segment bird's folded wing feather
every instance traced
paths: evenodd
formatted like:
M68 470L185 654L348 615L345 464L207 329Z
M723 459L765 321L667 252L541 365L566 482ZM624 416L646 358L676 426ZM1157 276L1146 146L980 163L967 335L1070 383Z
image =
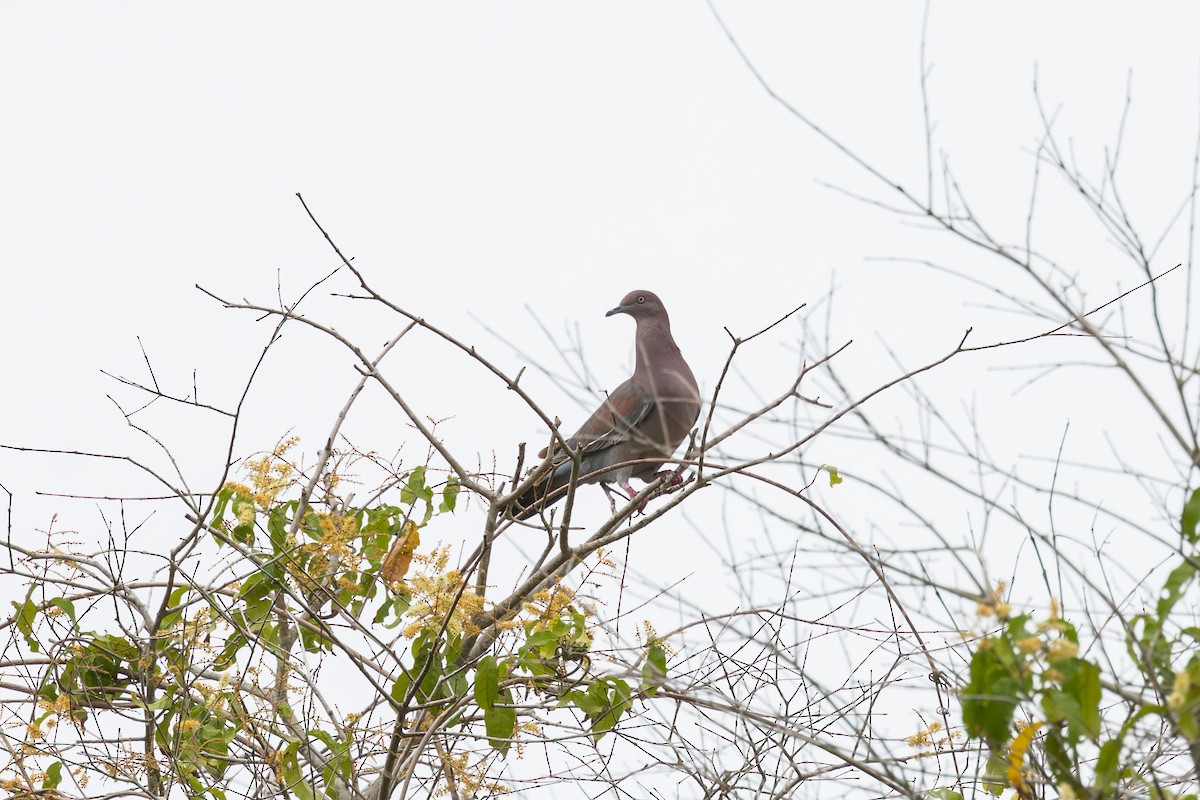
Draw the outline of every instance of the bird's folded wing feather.
M611 393L601 405L568 441L571 446L580 449L581 455L598 452L637 437L632 431L654 408L655 402L651 393L631 380L627 380ZM555 463L568 460L565 453L560 450L555 454ZM538 455L545 457L546 449Z

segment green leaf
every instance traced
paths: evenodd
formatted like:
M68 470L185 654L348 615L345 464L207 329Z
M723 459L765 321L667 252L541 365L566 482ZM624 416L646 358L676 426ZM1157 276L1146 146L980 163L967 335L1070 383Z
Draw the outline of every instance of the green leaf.
M549 630L541 630L530 635L521 649L523 654L534 653L539 658L551 658L557 649L560 636Z
M449 664L457 662L461 653L463 642L463 637L461 633L454 633L446 635L447 637L444 648L445 661Z
M992 637L973 654L969 669L970 679L961 696L963 722L969 736L974 739L985 739L993 752L997 752L1010 737L1012 719L1019 697L1026 687L1020 673L1022 665L1017 662L1009 641L1001 637Z
M505 689L498 698L499 702L484 711L485 727L491 746L503 755L507 755L516 726L516 710L511 705L513 701L511 690Z
M574 705L591 720L595 720L605 713L609 706L607 691L601 681L593 684L584 692L575 691L570 693L570 702Z
M218 491L212 511L211 519L215 527L222 520L229 502L234 493L233 487L227 484Z
M403 703L407 697L412 681L412 677L406 673L402 673L393 684L390 693L392 698L398 703Z
M284 751L282 761L282 774L286 788L295 794L301 800L315 800L315 796L311 786L305 779L296 755L299 746L299 742L291 742Z
M1107 740L1100 748L1095 769L1096 788L1104 792L1112 788L1116 782L1119 770L1119 758L1122 746L1121 738Z
M1191 544L1197 544L1197 528L1200 521L1200 487L1192 492L1192 494L1185 504L1181 518L1181 529L1184 540Z
M595 741L599 741L602 736L616 725L620 718L632 705L632 693L627 683L621 679L608 679L604 681L598 681L589 688L589 693L599 687L598 695L604 697L604 706L601 713L593 720L592 731ZM606 686L611 680L611 690L606 690Z
M1165 621L1175 605L1185 592L1187 585L1196 577L1196 570L1189 561L1185 560L1176 567L1169 575L1164 585L1155 610L1160 624Z
M433 498L434 490L426 484L426 467L421 466L414 469L408 476L405 484L401 489L401 503L412 506L419 500L424 501L425 509L420 526L427 524L434 512Z
M256 643L265 648L270 652L278 654L280 641L279 636L279 626L269 622L262 625L257 632L256 637Z
M520 666L533 676L549 676L558 674L558 670L556 664L552 661L537 657L536 654L526 654L518 659Z
M119 679L120 670L124 663L136 660L138 654L135 646L127 640L121 637L105 634L96 637L84 651L81 659L85 664L85 668L80 672L84 685L89 687L112 686L128 686L129 678Z
M1042 746L1042 760L1047 764L1049 772L1056 775L1073 774L1078 760L1076 756L1077 746L1072 741L1070 752L1068 752L1067 731L1067 726L1059 725L1051 725L1041 740ZM1008 752L1011 756L1011 745Z
M271 509L268 517L267 528L273 554L279 555L287 551L287 533L290 523L287 513L290 503L280 506L276 506Z
M349 781L352 775L352 763L349 757L349 743L340 740L329 732L319 729L311 729L307 731L308 735L320 740L328 747L336 765L336 774ZM331 779L335 773L327 768L325 777L327 786L333 783Z
M575 706L589 719L594 740L598 741L603 735L614 727L621 717L632 705L633 693L627 682L621 679L605 678L591 684L585 692L575 690L566 694L560 701L560 705L570 704Z
M958 792L948 788L941 788L928 791L927 796L936 800L964 800L963 795Z
M836 467L828 464L825 464L821 467L826 470L828 474L830 488L843 482L843 478L840 476Z
M373 624L376 625L383 623L392 607L393 600L390 596L385 598L383 602L377 611L373 619Z
M436 643L436 635L432 630L426 629L422 629L414 639L411 652L415 666L420 666L434 647Z
M1068 742L1075 747L1080 741L1082 724L1082 713L1077 699L1070 694L1060 689L1054 688L1045 691L1042 697L1042 708L1049 722L1068 722Z
M1112 788L1121 774L1119 759L1125 737L1134 726L1146 716L1155 715L1165 715L1167 711L1166 707L1161 705L1145 705L1140 708L1125 721L1116 737L1106 742L1101 746L1096 767L1097 788L1103 790Z
M500 670L494 658L489 655L481 659L477 665L474 684L474 695L477 705L486 712L493 708L499 696L499 688Z
M1162 635L1162 626L1156 618L1146 614L1139 614L1131 618L1129 632L1126 638L1127 650L1132 660L1145 675L1151 680L1157 679L1163 682L1169 682L1174 679L1170 663L1170 643L1166 637Z
M332 652L334 648L334 642L321 632L313 630L307 626L300 626L302 645L305 651L311 653L319 653L325 651Z
M163 694L158 696L154 702L146 704L139 696L133 696L129 699L133 704L152 712L157 712L170 709L179 699L171 694Z
M271 615L274 604L273 592L280 587L273 578L263 571L258 571L247 577L238 590L238 598L245 604L245 616L247 622L255 632Z
M1183 713L1178 715L1177 720L1177 725L1179 733L1186 739L1190 741L1194 741L1200 738L1200 723L1192 713Z
M366 516L360 526L360 532L363 537L362 556L367 559L375 572L380 568L394 538L402 531L406 517L405 512L397 506L388 504L381 505L363 510L359 516Z
M181 586L172 591L168 598L167 605L168 611L163 618L159 630L161 632L169 629L175 625L182 616L183 610L183 600L190 590L189 586Z
M71 619L73 628L78 628L77 618L73 602L63 597L58 597L50 600L49 604L53 607L57 608L67 615Z
M1100 733L1101 718L1100 713L1101 688L1100 667L1078 657L1071 660L1077 667L1069 672L1063 683L1063 690L1071 694L1077 702L1079 710L1079 730L1091 740L1096 742ZM1073 722L1069 717L1068 722Z
M457 476L451 475L442 490L442 500L438 507L439 513L452 512L456 509L457 499L460 490L460 485Z
M1100 734L1100 709L1101 691L1099 667L1078 657L1057 661L1055 667L1062 675L1061 687L1046 690L1042 698L1042 703L1048 722L1067 722L1067 740L1072 747L1076 747L1084 737L1095 742Z
M464 670L460 667L457 671L445 677L444 685L453 697L458 698L464 697L471 688Z
M23 604L12 601L11 605L17 610L14 618L19 631L24 637L27 644L34 653L39 652L40 647L37 641L33 636L33 624L37 614L37 605L30 599L26 599Z
M1005 754L1000 752L992 752L986 765L983 783L985 791L995 796L1001 796L1009 787L1007 776L1008 763Z
M641 674L641 687L647 697L653 697L665 680L667 673L667 666L666 653L663 647L656 644L650 646L647 651L646 660L642 667Z
M220 653L214 661L213 668L219 670L225 670L232 666L239 650L247 645L249 641L245 635L235 630L226 641ZM239 625L238 618L243 615L236 611L233 615L235 624Z
M411 596L407 589L402 588L396 591L389 590L385 595L384 599L373 620L373 624L382 624L388 629L395 629L403 620L403 616L411 604ZM387 622L389 613L393 614L393 619ZM373 582L375 578L370 578Z
M1069 641L1077 645L1079 644L1079 639L1077 629L1073 624L1066 620L1059 618L1055 623L1062 635Z
M54 789L61 783L62 777L62 765L61 761L55 761L46 769L42 787L45 790Z
M432 502L433 492L426 484L426 470L425 466L418 466L408 476L405 484L401 489L401 502L405 505L410 505L419 499L428 502Z
M578 689L574 689L564 693L559 697L558 706L560 708L568 706L574 706L582 709L580 702L587 699L584 693Z
M1010 618L1007 624L1007 634L1010 641L1018 641L1031 635L1028 626L1031 621L1031 616L1027 613L1014 616Z

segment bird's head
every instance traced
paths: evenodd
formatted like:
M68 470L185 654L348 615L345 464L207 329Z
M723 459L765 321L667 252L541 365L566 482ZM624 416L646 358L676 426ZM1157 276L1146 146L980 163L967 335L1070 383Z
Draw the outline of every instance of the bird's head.
M617 314L627 314L639 321L644 318L659 318L666 319L667 315L660 299L654 293L644 290L634 290L625 296L618 306L608 311L605 316L611 316Z

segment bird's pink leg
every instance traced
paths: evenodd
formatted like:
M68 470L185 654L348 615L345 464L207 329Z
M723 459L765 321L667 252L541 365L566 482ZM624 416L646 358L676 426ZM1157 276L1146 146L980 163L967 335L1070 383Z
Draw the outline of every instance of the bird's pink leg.
M630 484L628 479L618 482L618 484L627 494L630 500L634 499L638 493ZM609 499L612 513L615 514L617 510L614 494L607 483L600 483ZM637 510L638 513L643 513L648 503L649 499L647 496L642 502Z
M620 485L628 495L630 500L634 499L638 493L629 483L628 478L620 483ZM646 507L649 501L649 496L642 501L637 510L638 513L644 513Z
M664 470L656 473L651 479L651 481L663 478L669 478L671 479L668 485L673 486L680 485L683 481L682 475L678 475L672 470Z

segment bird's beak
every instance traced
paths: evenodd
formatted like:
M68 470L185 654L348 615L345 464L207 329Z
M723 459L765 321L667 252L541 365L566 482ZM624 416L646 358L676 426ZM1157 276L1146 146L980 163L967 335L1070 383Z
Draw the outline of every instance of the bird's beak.
M624 306L618 306L608 311L605 315L606 317L616 315L614 314L626 313L628 309Z

